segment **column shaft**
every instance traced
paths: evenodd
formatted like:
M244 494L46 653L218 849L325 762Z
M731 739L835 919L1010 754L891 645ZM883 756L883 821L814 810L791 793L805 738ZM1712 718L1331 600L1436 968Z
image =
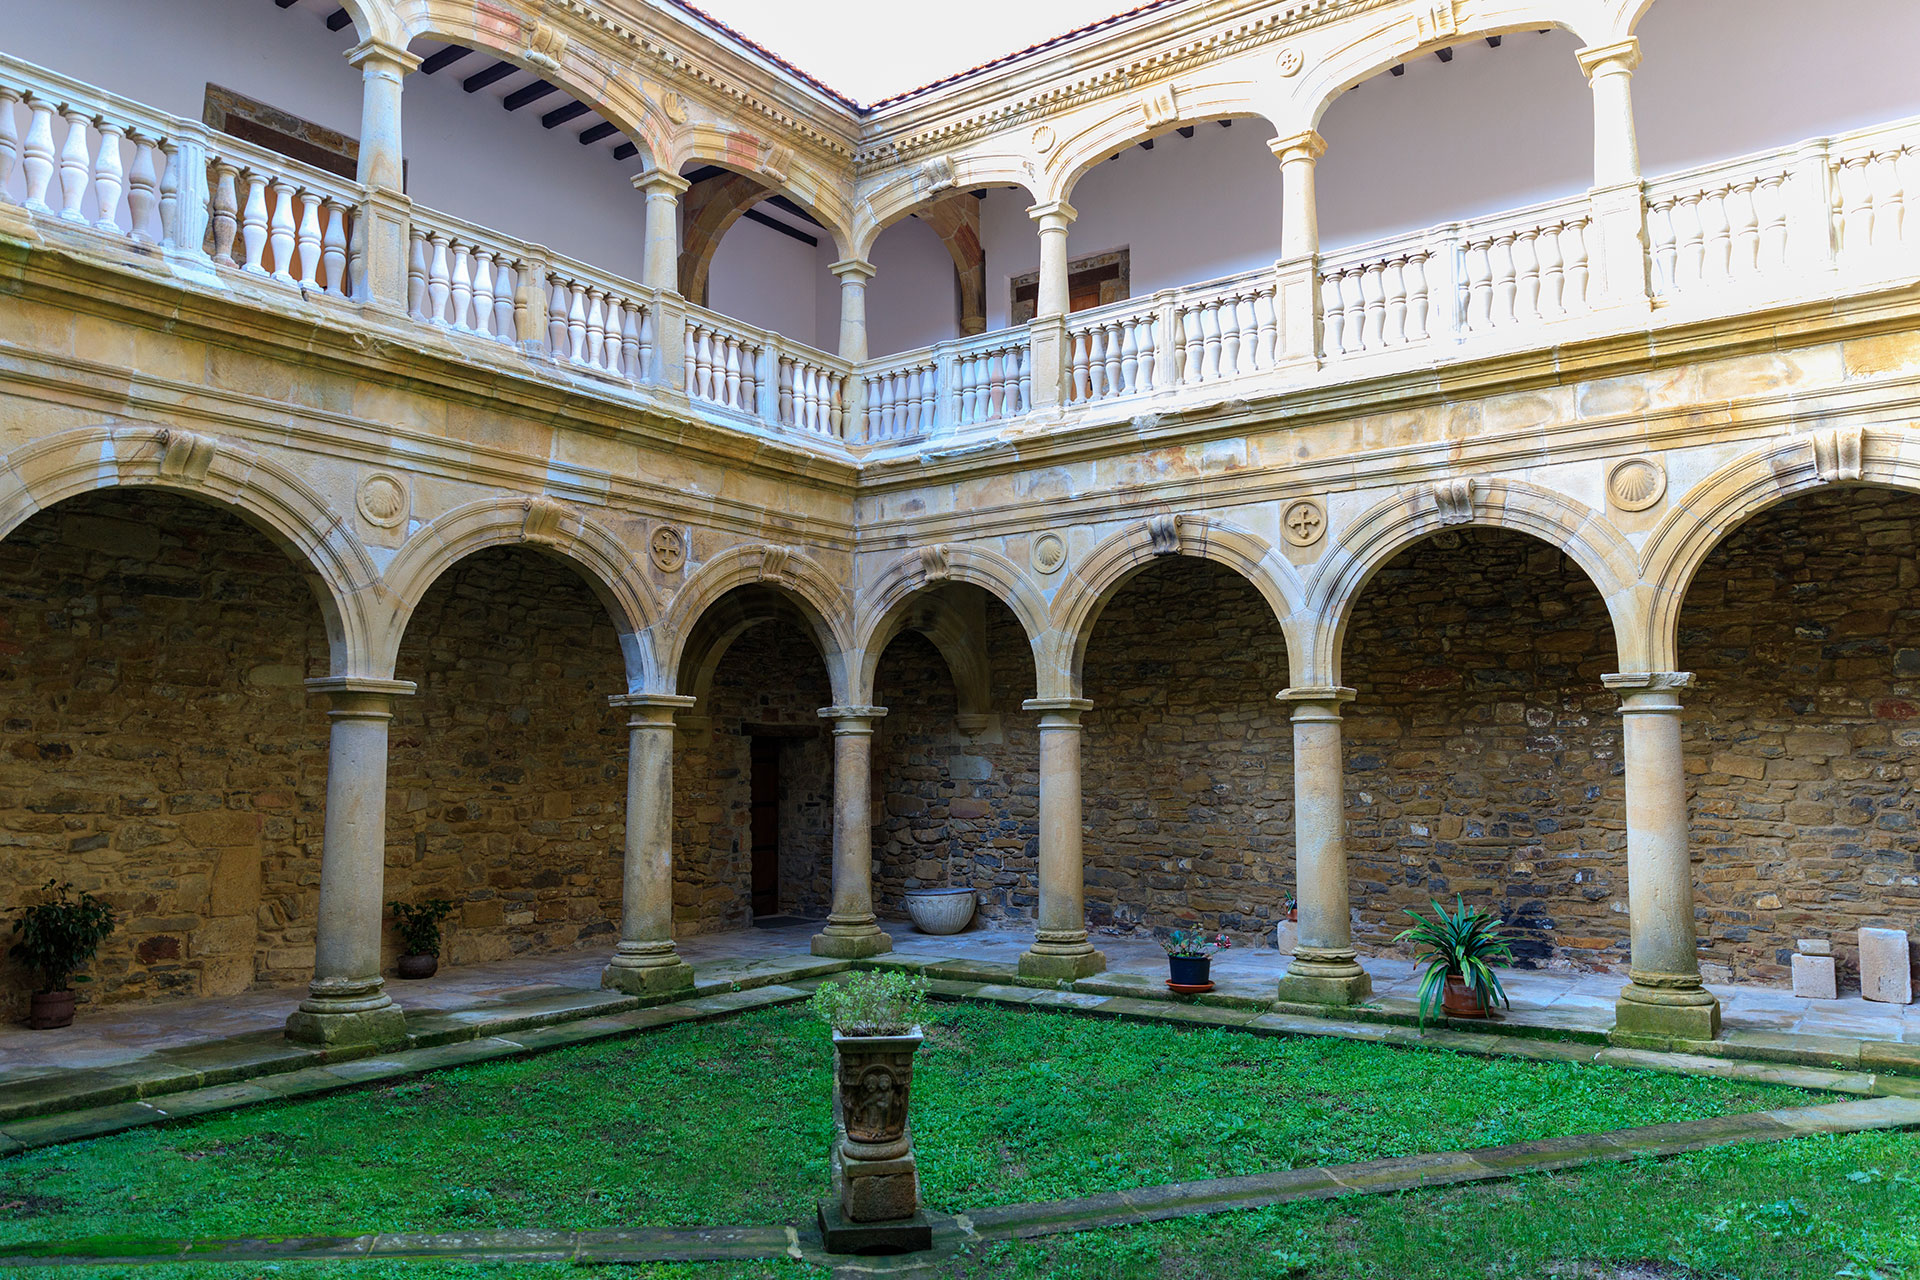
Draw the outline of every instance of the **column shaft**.
M1632 1035L1699 1040L1713 1039L1719 1028L1719 1004L1701 983L1695 944L1694 895L1689 853L1687 801L1679 692L1692 682L1690 673L1637 673L1604 676L1605 684L1621 693L1628 852L1628 891L1631 937L1630 982L1616 1004L1616 1031Z
M866 307L866 287L875 270L870 263L855 258L834 262L830 268L841 284L838 354L855 367L848 378L842 392L846 425L844 435L849 440L864 440L867 412L866 382L857 367L868 359L868 337Z
M330 742L314 973L308 996L286 1022L288 1039L323 1045L400 1043L405 1037L404 1015L384 990L381 968L381 933L384 910L385 815L389 728L393 696L413 693L414 685L398 681L338 677L309 681L309 689L332 698Z
M1081 714L1093 705L1085 699L1034 699L1023 704L1026 710L1040 711L1038 876L1039 903L1035 945L1020 957L1019 970L1023 975L1055 979L1074 979L1100 972L1106 968L1106 958L1088 942L1084 904L1084 865L1082 843Z
M1292 963L1279 984L1279 999L1296 1002L1348 1004L1361 1002L1371 995L1370 979L1359 963L1353 946L1346 853L1341 706L1355 696L1352 689L1330 686L1291 688L1277 696L1292 705L1294 739L1294 801L1299 942Z
M841 958L858 958L892 950L891 938L879 929L872 905L871 748L874 721L886 714L886 708L874 706L823 707L818 714L833 722L834 752L833 898L827 926L812 939L812 954Z
M631 709L621 932L620 941L602 977L602 986L642 996L663 995L692 986L693 969L677 956L672 937L673 856L672 843L672 784L675 712L693 705L695 698L670 695L616 695L609 703Z
M1064 316L1070 311L1070 301L1067 238L1068 229L1078 212L1062 200L1028 208L1029 215L1038 225L1040 240L1040 262L1035 319L1046 319Z
M1268 143L1280 164L1282 179L1281 259L1276 265L1276 307L1281 328L1280 352L1283 362L1317 363L1321 342L1321 308L1318 268L1318 233L1315 165L1325 150L1325 141L1318 133L1310 130Z
M1641 177L1631 95L1631 75L1641 61L1637 41L1631 38L1617 43L1580 50L1577 55L1582 69L1589 78L1594 108L1594 185L1597 189L1638 181Z
M348 52L348 59L363 74L363 108L357 178L367 189L366 201L358 212L353 234L358 276L353 282L354 298L383 310L404 313L407 307L407 266L411 204L403 194L404 174L401 121L403 79L421 60L405 50L368 40Z
M1596 253L1594 295L1597 305L1641 311L1651 309L1644 187L1641 180L1631 96L1631 73L1640 61L1637 41L1631 38L1609 45L1580 49L1577 60L1590 81L1594 110L1594 185L1589 197L1591 224L1589 247Z
M651 170L632 178L632 184L645 195L645 216L642 284L671 294L679 292L678 267L680 253L679 198L688 188L689 182L677 175L657 170Z

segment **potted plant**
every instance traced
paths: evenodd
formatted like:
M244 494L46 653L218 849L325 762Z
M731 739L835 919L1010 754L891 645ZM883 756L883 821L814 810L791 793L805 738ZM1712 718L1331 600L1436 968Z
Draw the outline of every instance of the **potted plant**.
M1297 900L1294 895L1289 894L1284 897L1282 918L1276 923L1275 930L1276 949L1282 954L1292 955L1298 947L1298 917Z
M1210 967L1212 955L1231 946L1230 939L1224 934L1209 936L1198 930L1175 929L1163 936L1161 942L1168 957L1170 974L1167 984L1170 989L1183 994L1193 994L1212 990Z
M1429 963L1419 989L1421 1027L1429 1014L1468 1018L1489 1017L1496 1004L1509 1004L1493 964L1512 959L1511 944L1500 919L1474 908L1467 908L1458 896L1452 913L1433 900L1434 917L1430 920L1413 911L1406 911L1416 922L1395 939L1416 946L1416 959Z
M75 895L72 883L49 880L45 888L50 900L23 908L13 926L12 957L40 973L41 985L32 995L28 1026L37 1030L70 1026L75 1014L75 995L70 983L91 981L89 977L75 972L93 958L100 944L115 930L113 912L107 904L85 891Z
M402 951L397 963L397 976L407 979L424 979L434 976L442 943L441 925L453 909L453 902L436 897L418 904L409 904L395 901L388 904L393 916L396 931L401 939Z
M915 1219L921 1208L908 1119L914 1055L921 1043L926 980L899 972L855 973L820 988L811 999L811 1009L831 1027L836 1058L835 1087L836 1119L840 1135L833 1158L839 1192L838 1214L852 1224Z

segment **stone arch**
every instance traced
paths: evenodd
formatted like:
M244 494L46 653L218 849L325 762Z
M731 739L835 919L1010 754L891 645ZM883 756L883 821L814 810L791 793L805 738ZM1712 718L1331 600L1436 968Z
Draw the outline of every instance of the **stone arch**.
M713 165L758 182L772 195L784 195L812 215L834 239L838 258L851 257L856 242L851 229L855 219L844 176L816 171L801 156L751 133L696 121L681 127L671 143L672 171L678 173L691 166Z
M809 557L789 548L750 543L733 547L702 564L676 594L657 629L658 691L687 693L700 698L727 646L749 627L780 616L798 621L821 650L836 703L847 703L853 687L849 666L856 649L852 639L851 608L843 588ZM740 587L765 587L767 598L735 608L722 599Z
M535 54L531 46L537 30L548 24L524 15L516 25L499 22L497 9L467 5L450 5L432 0L375 0L390 4L395 26L402 32L394 42L401 47L421 37L457 43L533 72L578 101L587 104L620 130L638 149L633 172L644 172L672 153L673 124L641 89L636 78L626 74L604 51L569 32L557 59Z
M1289 561L1261 537L1228 522L1205 515L1159 516L1147 519L1107 538L1069 570L1052 603L1050 632L1039 646L1039 698L1080 697L1083 658L1099 616L1125 583L1162 556L1178 554L1212 561L1230 568L1249 581L1267 602L1286 640L1291 662L1298 649L1293 627L1304 597L1296 570Z
M1650 536L1639 564L1648 603L1641 616L1640 664L1628 666L1623 652L1623 670L1674 670L1678 662L1678 626L1685 597L1702 565L1721 542L1750 518L1792 497L1832 484L1865 485L1920 492L1920 433L1898 427L1841 427L1794 435L1748 454L1702 480L1674 505Z
M1297 684L1339 686L1342 648L1354 605L1372 577L1406 547L1448 527L1499 527L1529 534L1564 552L1579 566L1607 605L1620 653L1620 670L1642 670L1638 621L1644 609L1634 553L1618 530L1583 504L1553 490L1519 481L1475 478L1408 488L1365 511L1327 552L1307 586L1302 632L1305 643L1294 668Z
M1011 560L989 549L962 545L945 545L906 553L885 565L867 593L854 623L859 663L852 696L855 703L869 703L874 695L874 681L882 655L893 638L909 626L916 609L930 606L934 611L923 630L942 653L955 677L962 714L984 713L987 694L982 653L965 652L957 641L949 610L942 610L934 594L947 582L969 583L995 598L1016 616L1036 654L1036 681L1039 644L1047 632L1047 605L1040 593Z
M583 515L551 499L514 497L477 501L443 514L413 535L390 564L386 576L391 608L378 648L379 675L390 675L410 618L433 585L456 563L479 551L498 546L523 545L561 560L575 570L602 601L619 632L630 692L656 687L656 666L648 637L659 612L652 590L621 540Z
M1250 77L1233 78L1229 77L1171 90L1174 113L1148 124L1137 96L1117 99L1106 114L1089 122L1075 134L1065 138L1047 162L1041 180L1043 194L1036 196L1036 202L1069 201L1078 181L1099 164L1125 151L1129 147L1179 127L1223 119L1257 119L1274 128L1275 117L1261 82Z
M1420 18L1382 23L1369 34L1307 60L1307 66L1297 78L1287 83L1282 133L1289 135L1307 129L1315 129L1332 103L1347 90L1419 55L1464 42L1497 35L1556 27L1567 30L1591 47L1615 40L1614 0L1474 0L1470 3L1438 6L1449 11L1458 9L1450 29L1438 30Z
M150 423L75 428L43 438L0 457L0 538L35 513L79 494L120 487L163 488L225 507L270 539L304 572L320 606L329 638L331 673L336 676L369 674L377 662L373 655L379 575L371 556L325 499L287 468L230 439Z
M1040 203L1039 186L1029 169L1030 157L1011 153L969 153L961 156L930 159L916 166L901 166L858 188L851 234L851 256L866 261L881 234L901 221L955 194L984 188L1013 187L1026 192L1031 203Z

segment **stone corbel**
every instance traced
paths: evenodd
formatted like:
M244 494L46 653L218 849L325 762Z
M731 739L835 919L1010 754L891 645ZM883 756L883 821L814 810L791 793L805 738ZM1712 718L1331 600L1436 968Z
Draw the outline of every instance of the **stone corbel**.
M1827 483L1859 481L1862 477L1865 436L1864 429L1856 424L1814 433L1811 438L1816 468L1821 481Z
M766 546L761 548L757 574L758 580L786 586L789 581L787 570L793 553L791 548L783 546Z
M545 21L535 20L526 33L524 58L532 65L552 71L558 71L568 45L568 37Z
M1441 523L1448 525L1468 523L1473 519L1476 482L1473 478L1457 478L1435 483L1431 489L1433 499L1438 509Z
M199 483L204 482L218 453L219 443L216 438L175 428L165 428L158 434L161 451L157 469L162 477Z
M1177 555L1181 550L1181 516L1175 514L1150 517L1144 525L1149 538L1151 554L1155 556Z
M919 552L920 566L923 579L929 583L944 581L951 576L950 549L944 544L935 544L920 548Z
M524 500L526 514L521 535L525 541L552 545L561 542L561 529L565 516L565 509L558 501L543 495Z
M770 144L761 158L759 168L761 173L775 185L784 186L787 182L793 159L793 153L790 147L777 144Z

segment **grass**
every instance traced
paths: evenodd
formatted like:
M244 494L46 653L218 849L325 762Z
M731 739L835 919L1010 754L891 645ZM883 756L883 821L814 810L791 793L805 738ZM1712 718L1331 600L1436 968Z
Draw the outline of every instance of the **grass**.
M530 1058L446 1071L398 1085L232 1113L22 1155L0 1162L0 1242L103 1236L198 1236L794 1222L807 1216L826 1185L830 1082L825 1030L799 1009L780 1009ZM939 1006L915 1074L915 1121L926 1199L948 1211L1193 1178L1447 1150L1817 1101L1796 1089L1581 1066L1477 1059L1332 1040L1287 1040L967 1006ZM1920 1144L1902 1135L1864 1135L1713 1152L1485 1186L1297 1206L997 1247L941 1265L940 1276L1546 1276L1551 1264L1595 1259L1663 1259L1744 1276L1840 1275L1842 1266L1919 1265ZM771 1277L803 1274L795 1263L764 1266L618 1269L619 1276ZM418 1264L274 1268L276 1277L419 1274ZM436 1266L434 1276L495 1275L500 1268ZM193 1275L259 1275L262 1271L196 1266ZM159 1280L173 1267L125 1272Z

